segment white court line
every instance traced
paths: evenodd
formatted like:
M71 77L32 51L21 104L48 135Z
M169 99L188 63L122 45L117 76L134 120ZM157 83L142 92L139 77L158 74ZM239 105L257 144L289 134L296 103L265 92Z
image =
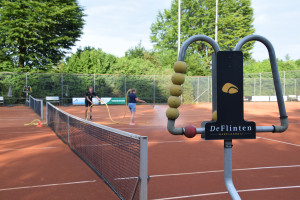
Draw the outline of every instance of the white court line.
M191 198L195 197L208 196L224 194L228 194L228 192L217 192L213 193L208 193L192 195L183 196L171 197L155 199L151 199L154 200L167 200L176 199ZM300 185L296 185L298 186L291 186L277 187L263 188L251 189L241 190L237 190L237 192L248 192L259 191L274 190L285 189L289 189L300 188Z
M55 186L66 185L78 184L89 183L96 182L96 180L88 180L90 181L86 181L70 182L64 183L50 184L40 185L30 186L16 187L12 188L8 188L0 189L0 192L3 191L13 190L26 189L34 188L49 187Z
M201 174L216 173L220 173L224 171L225 170L215 170L211 171L207 171L195 172L184 173L168 174L154 175L150 175L150 179L151 178L163 177L174 176L190 175ZM300 165L288 165L286 166L274 166L264 167L246 168L234 169L231 171L247 171L254 170L271 169L289 168L295 168L300 167ZM116 178L115 180L135 179L138 177L126 177L124 178Z
M205 140L188 140L182 141L183 140L179 141L159 141L147 142L150 143L174 143L189 142L202 142Z
M293 143L285 142L277 140L267 138L263 137L256 137L258 138L267 140L276 142L286 144L288 145L300 147L300 145L295 144Z
M52 132L48 131L50 132L42 131L36 131L38 132L34 131L33 131L29 133L19 132L14 132L16 131L12 132L7 131L7 132L0 133L1 134L25 134L23 135L32 134L38 134L43 133L48 135L52 135L53 132L51 131Z
M12 149L0 149L0 151L13 151L28 150L38 150L49 149L53 149L57 147L38 147L36 148L26 148Z

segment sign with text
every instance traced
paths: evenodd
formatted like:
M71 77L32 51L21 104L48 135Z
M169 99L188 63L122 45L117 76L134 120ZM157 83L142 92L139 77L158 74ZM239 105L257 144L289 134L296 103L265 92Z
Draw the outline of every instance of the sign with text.
M254 122L244 121L244 110L243 87L243 56L242 52L238 51L219 51L217 54L217 121L207 122L205 126L205 140L236 139L256 139L256 125Z

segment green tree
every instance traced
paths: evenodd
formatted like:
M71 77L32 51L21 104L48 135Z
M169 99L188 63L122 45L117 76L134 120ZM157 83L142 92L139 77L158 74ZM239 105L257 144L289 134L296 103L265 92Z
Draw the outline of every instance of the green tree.
M59 67L59 72L74 73L95 74L105 74L109 72L112 66L116 61L117 58L114 55L105 53L105 52L100 49L97 49L89 47L85 47L84 49L79 48L76 53L71 55L71 57L67 59L66 64L66 66L63 62Z
M253 11L250 0L219 0L219 10L218 14L219 18L218 23L218 42L222 50L232 50L236 44L241 38L254 33L253 22ZM215 37L215 16L216 0L182 0L181 11L181 41L184 41L190 37L197 34L207 35L213 38ZM159 12L156 20L151 27L151 36L150 38L156 50L160 52L169 50L176 51L177 48L178 11L178 0L173 0L170 9L166 9L162 12ZM197 42L188 51L187 56L191 54L198 53L202 59L202 63L206 69L210 69L210 56L212 52L211 47L202 42ZM253 43L249 43L243 47L245 58L250 58L250 51L253 47ZM197 75L194 72L193 75Z
M142 45L141 40L136 47L131 48L125 52L125 57L132 58L143 58L144 56L144 52L146 52L146 50Z
M4 54L6 58L14 62L19 69L19 71L29 71L30 69L43 70L47 70L51 65L56 64L62 59L64 55L75 43L82 34L82 30L84 23L84 15L83 10L78 4L76 0L29 0L2 0L0 3L0 50L2 55Z

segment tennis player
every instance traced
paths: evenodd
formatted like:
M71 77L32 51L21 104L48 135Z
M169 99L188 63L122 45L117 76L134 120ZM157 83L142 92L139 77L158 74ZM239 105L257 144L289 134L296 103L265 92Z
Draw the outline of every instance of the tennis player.
M131 114L130 123L130 125L135 125L134 118L134 117L136 110L136 103L138 102L142 103L146 103L146 101L142 100L139 99L136 95L136 89L130 89L129 100L128 106L130 110Z
M87 94L86 92L85 107L86 107L85 114L85 119L87 119L88 115L87 117L88 113L88 109L90 109L90 120L92 120L92 106L94 105L92 101L93 97L96 97L100 102L100 99L93 90L93 87L89 87Z

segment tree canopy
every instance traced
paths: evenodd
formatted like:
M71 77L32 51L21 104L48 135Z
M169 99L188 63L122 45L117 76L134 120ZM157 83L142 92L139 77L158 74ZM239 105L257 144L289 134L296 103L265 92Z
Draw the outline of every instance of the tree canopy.
M253 11L250 0L219 0L218 25L218 42L221 50L232 50L236 44L241 38L254 33L253 22ZM213 38L215 37L215 18L216 0L182 0L181 11L181 41L184 41L190 37L196 35L206 35ZM158 13L156 21L151 25L151 40L153 43L156 50L160 52L169 50L176 51L178 43L177 39L178 35L178 0L173 0L171 4L171 8ZM206 68L209 68L210 56L213 50L203 42L199 42L191 46L189 54L193 54L198 53L200 57L204 59L204 65L206 62ZM253 42L243 47L245 58L250 58L250 51L253 46Z
M29 0L17 0L11 1L7 0L3 0L0 4L0 63L5 62L7 66L15 66L19 68L19 71L27 71L31 69L46 70L48 67L57 63L64 57L66 52L71 49L71 48L82 34L82 30L84 23L84 15L83 10L78 4L76 0Z

